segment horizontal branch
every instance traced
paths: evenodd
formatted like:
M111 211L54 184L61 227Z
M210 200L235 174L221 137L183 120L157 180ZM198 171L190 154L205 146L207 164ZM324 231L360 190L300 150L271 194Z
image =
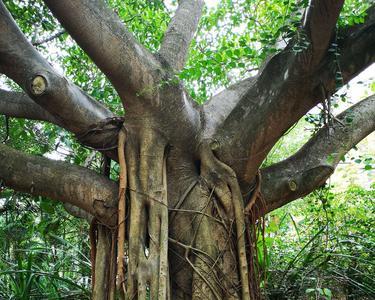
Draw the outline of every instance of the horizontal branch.
M0 178L4 185L15 190L35 195L39 195L71 204L86 211L105 224L110 225L116 224L117 210L117 199L118 187L116 183L101 175L88 169L59 161L55 161L42 157L29 155L13 149L0 143Z
M113 113L98 102L91 98L78 87L56 72L46 60L38 53L21 32L2 2L0 2L0 72L6 75L15 81L29 96L33 101L39 105L57 120L66 129L78 135L81 135L94 125L103 122L103 120L115 117ZM100 136L93 137L85 140L85 143L93 147L102 147L116 139L117 131L111 132L107 131Z
M280 137L297 121L313 107L335 91L338 87L335 79L340 71L343 75L343 83L347 82L375 61L375 48L373 44L375 37L375 19L372 14L369 14L364 25L349 29L347 34L339 41L339 60L331 52L325 51L325 55L320 61L319 66L312 68L303 68L304 61L310 62L307 58L311 53L310 48L301 54L293 52L289 46L283 51L271 58L257 76L246 80L217 95L204 106L205 124L206 122L205 134L209 138L216 139L220 145L216 155L235 170L243 188L246 189L253 179L260 165L270 150ZM221 116L209 121L210 116L215 115L216 111L220 112ZM228 100L228 96L233 98Z
M56 124L61 126L58 120L31 99L24 93L8 91L0 89L0 115L4 115L9 117L22 118L34 120L38 120L45 121Z
M129 106L132 101L139 101L134 94L142 94L143 91L155 87L159 78L161 67L152 54L148 51L133 38L132 34L127 31L124 25L116 14L108 8L103 0L66 0L62 1L48 0L43 0L62 25L73 38L110 80L121 97Z
M333 121L333 127L324 127L312 138L294 155L287 159L276 164L261 170L262 178L262 192L267 206L266 210L269 212L309 193L325 183L336 167L343 156L358 143L368 135L375 130L375 94L353 106L337 116L337 119Z
M177 72L181 70L184 67L188 54L189 47L192 40L197 29L200 17L202 13L204 2L203 0L180 0L177 10L168 27L164 35L159 53L168 63L173 70Z

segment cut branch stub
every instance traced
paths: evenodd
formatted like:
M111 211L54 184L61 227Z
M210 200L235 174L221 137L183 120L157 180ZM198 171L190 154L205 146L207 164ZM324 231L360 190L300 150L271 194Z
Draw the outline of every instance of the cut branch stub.
M297 189L297 185L296 181L292 180L291 179L288 183L289 189L292 191L296 191Z
M37 110L37 119L45 119L50 120L73 133L77 134L81 133L82 129L88 128L92 124L96 124L104 119L114 117L114 114L97 101L89 96L78 87L70 82L53 69L49 63L39 54L22 33L2 1L0 1L0 72L10 78L16 83L29 95L32 100L40 106L39 108L32 107ZM95 147L102 145L104 140L108 141L117 136L117 131L111 134L107 134L90 142L90 146ZM53 1L56 2L64 2L64 6L66 1ZM29 116L29 113L24 113L25 116Z
M32 80L30 87L30 90L33 95L38 96L44 94L48 86L48 84L47 80L44 76L40 75L36 75Z

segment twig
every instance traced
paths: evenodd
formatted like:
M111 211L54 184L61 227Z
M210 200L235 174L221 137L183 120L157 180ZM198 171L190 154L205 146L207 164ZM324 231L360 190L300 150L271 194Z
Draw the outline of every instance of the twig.
M45 43L49 42L62 35L66 32L65 30L61 30L56 33L52 35L51 36L44 39L39 40L32 43L33 46L39 46Z
M187 249L200 253L204 255L213 261L214 261L212 257L209 254L202 250L194 247L190 245L185 244L179 241L169 237L168 240L173 243L185 249Z
M188 249L186 249L185 252L185 259L192 268L207 285L210 288L214 295L218 300L222 299L217 293L214 288L207 279L206 277L201 274L201 273L194 265L190 260L188 257Z

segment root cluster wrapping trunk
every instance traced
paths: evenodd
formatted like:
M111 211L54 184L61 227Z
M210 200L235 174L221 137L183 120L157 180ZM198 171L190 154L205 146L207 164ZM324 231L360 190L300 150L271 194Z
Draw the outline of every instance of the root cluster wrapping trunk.
M234 215L236 228L237 246L237 254L241 284L241 295L242 299L250 299L248 265L246 253L245 230L245 221L243 201L239 185L233 170L217 159L213 153L212 149L215 145L211 144L210 141L202 144L201 156L202 160L202 171L212 189L217 190L216 193L220 201L229 215Z
M206 141L201 144L201 176L206 180L207 184L213 191L219 203L225 212L227 221L231 227L230 220L234 218L235 232L235 240L234 246L236 251L237 271L240 283L240 294L234 298L247 299L260 299L260 293L259 288L261 271L257 261L257 254L258 230L262 227L263 223L258 220L260 213L254 213L254 210L262 208L258 204L261 197L259 196L260 184L260 174L258 174L256 184L249 202L246 208L244 206L244 201L235 172L216 157L214 151L217 146L215 142L210 141ZM228 230L229 240L231 237L231 230ZM224 294L229 292L224 290Z

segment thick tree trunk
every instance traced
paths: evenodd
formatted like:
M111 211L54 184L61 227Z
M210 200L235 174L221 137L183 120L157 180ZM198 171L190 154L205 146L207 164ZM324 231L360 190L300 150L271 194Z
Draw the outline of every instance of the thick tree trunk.
M243 200L241 194L236 194L236 186L239 193L239 186L234 173L229 168L216 159L211 149L211 145L205 142L198 159L193 159L182 147L167 149L165 140L161 134L153 130L136 130L128 125L126 145L125 147L128 181L126 225L126 243L116 247L126 247L126 261L125 266L126 292L122 297L145 299L146 295L150 295L152 299L255 299L259 298L258 281L250 282L256 277L249 271L254 271L253 254L250 250L254 241L247 239L249 235L245 227L245 215L239 216L233 201L239 201L243 211ZM96 253L94 299L111 299L110 284L111 260L113 256L111 245L113 231L100 227L98 234L98 245Z

